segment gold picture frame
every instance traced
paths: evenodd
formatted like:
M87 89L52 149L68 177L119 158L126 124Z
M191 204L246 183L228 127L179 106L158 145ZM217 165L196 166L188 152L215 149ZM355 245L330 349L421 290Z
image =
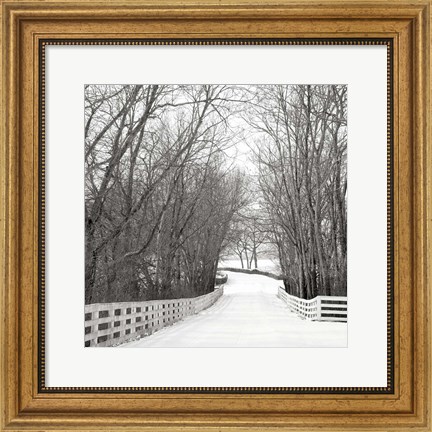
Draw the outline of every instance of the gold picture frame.
M8 1L2 0L2 84L1 195L2 323L1 366L2 430L71 430L110 429L207 431L226 430L431 430L431 385L430 378L431 344L430 260L431 182L432 168L430 126L430 43L431 1L410 1L295 2L288 0L260 3L245 0L222 4L211 0L197 2L170 0L161 2L139 1L103 3L91 0L65 2L36 0ZM389 75L388 97L391 102L388 132L392 182L388 199L392 209L389 231L391 235L389 302L391 329L388 336L389 378L387 388L374 389L313 388L306 391L300 388L139 388L44 388L44 204L44 51L48 44L217 44L222 43L245 44L254 43L329 44L385 44L388 48Z

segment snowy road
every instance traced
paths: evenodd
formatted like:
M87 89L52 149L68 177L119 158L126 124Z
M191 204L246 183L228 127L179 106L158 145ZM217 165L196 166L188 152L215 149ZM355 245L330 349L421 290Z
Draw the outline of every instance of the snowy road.
M197 348L210 347L345 347L347 343L347 323L312 322L301 319L289 311L286 305L276 296L278 287L281 282L265 276L228 272L228 280L224 288L224 294L214 305L198 314L187 318L169 327L164 328L150 336L121 345L121 347L193 347Z

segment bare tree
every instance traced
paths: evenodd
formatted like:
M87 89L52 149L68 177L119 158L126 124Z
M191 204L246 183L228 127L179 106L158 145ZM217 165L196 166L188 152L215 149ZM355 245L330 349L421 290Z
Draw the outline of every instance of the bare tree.
M273 226L273 236L279 252L281 267L286 277L285 284L288 291L305 298L311 298L319 294L330 295L346 293L346 95L346 86L272 86L257 89L257 101L248 112L248 121L261 135L261 140L256 150L256 160L259 167L259 180L268 215Z
M227 144L228 117L232 114L231 100L236 97L236 90L228 86L87 86L86 93L86 302L169 297L184 292L199 294L208 290L215 276L219 249L229 225L238 195L232 193L236 181L231 169L225 166L222 156ZM186 246L199 238L203 245L210 240L215 246L214 251L202 250L202 245L191 250L185 255ZM214 220L217 211L220 216Z

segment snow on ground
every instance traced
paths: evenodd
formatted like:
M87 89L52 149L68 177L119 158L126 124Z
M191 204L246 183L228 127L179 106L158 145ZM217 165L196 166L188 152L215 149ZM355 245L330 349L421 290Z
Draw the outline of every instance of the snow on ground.
M209 347L347 347L347 323L315 322L303 320L288 310L286 304L276 296L280 282L265 276L228 272L228 281L224 286L224 294L214 305L198 314L187 318L169 327L165 327L152 335L121 345L121 347L193 347L198 348Z

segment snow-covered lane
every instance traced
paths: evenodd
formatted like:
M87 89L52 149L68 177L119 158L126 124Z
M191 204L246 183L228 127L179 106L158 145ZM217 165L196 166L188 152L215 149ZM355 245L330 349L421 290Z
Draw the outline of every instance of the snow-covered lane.
M228 272L228 281L224 287L224 294L214 305L198 314L187 318L169 327L164 328L150 336L121 345L123 347L199 347L346 347L347 345L347 323L313 322L301 319L289 311L286 305L276 296L280 281L263 276Z

